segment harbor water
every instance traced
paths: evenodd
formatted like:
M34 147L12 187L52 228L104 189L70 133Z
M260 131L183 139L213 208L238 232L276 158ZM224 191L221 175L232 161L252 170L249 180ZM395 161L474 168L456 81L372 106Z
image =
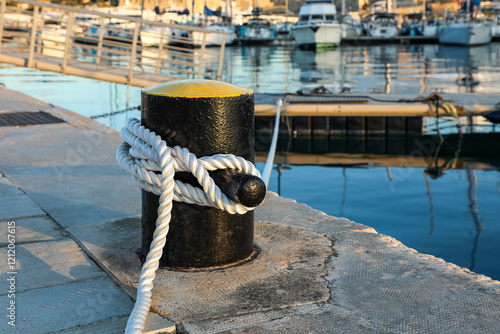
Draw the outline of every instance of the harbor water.
M450 151L444 165L436 165L438 155L430 154L423 158L424 165L405 163L413 161L411 149L401 156L397 165L386 161L367 162L361 151L343 150L343 158L349 158L349 163L318 165L312 162L299 164L281 161L273 171L269 188L284 197L291 198L334 216L341 216L372 227L379 232L393 237L417 251L430 254L495 279L500 279L500 175L500 135L497 128L479 116L462 122L463 140L437 144L441 152ZM413 94L426 96L434 92L500 94L500 44L493 43L485 46L468 48L433 45L417 45L350 46L321 52L305 51L286 46L230 47L226 49L226 65L222 80L253 89L257 93L280 93L310 90L322 86L332 92ZM90 117L117 129L123 126L128 117L139 117L140 93L139 88L0 64L0 82L10 88ZM338 144L324 139L318 142L310 138L281 138L278 153L283 156L296 150L314 157L328 157L340 153L331 148ZM458 133L456 122L450 118L439 122L440 133ZM388 142L364 139L363 146L389 146ZM428 134L438 134L433 120L426 120ZM400 139L408 146L423 138ZM264 163L258 162L257 167L262 171ZM471 134L488 135L478 137Z

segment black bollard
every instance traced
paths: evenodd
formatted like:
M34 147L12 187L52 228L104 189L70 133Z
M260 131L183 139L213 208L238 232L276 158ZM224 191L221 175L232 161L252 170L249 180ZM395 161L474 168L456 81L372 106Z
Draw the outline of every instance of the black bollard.
M141 123L162 137L170 147L179 146L187 149L198 157L220 154L233 154L253 162L254 158L254 96L251 90L220 82L207 80L183 80L147 88L142 91ZM159 267L184 268L199 268L224 265L238 262L251 256L254 251L254 241L253 210L242 215L236 214L232 215L220 209L177 202L174 201L170 226ZM209 173L216 183L226 195L235 201L247 206L258 206L263 200L266 192L265 185L260 178L233 170L218 170ZM160 196L142 190L142 237L141 256L143 260L149 251L156 222ZM200 187L197 181L191 173L177 172L174 179Z

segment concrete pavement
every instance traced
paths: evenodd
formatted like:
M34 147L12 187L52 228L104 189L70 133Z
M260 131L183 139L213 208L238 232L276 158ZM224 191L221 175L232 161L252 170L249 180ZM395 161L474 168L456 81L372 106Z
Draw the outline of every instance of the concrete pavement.
M265 204L256 209L256 243L260 250L259 256L246 264L222 269L190 272L162 269L157 273L148 328L148 332L232 333L500 333L500 282L406 247L393 238L379 234L372 228L341 218L332 217L303 204L268 193ZM77 114L46 104L5 88L0 88L0 115L17 111L44 111L64 120L64 123L0 128L0 242L2 257L0 264L0 308L5 311L0 326L0 333L118 333L123 331L133 305L140 267L135 251L140 244L140 190L115 162L115 151L121 140L117 131ZM11 300L15 300L15 327L8 324ZM16 268L9 267L9 248L15 247ZM13 285L15 298L9 297Z

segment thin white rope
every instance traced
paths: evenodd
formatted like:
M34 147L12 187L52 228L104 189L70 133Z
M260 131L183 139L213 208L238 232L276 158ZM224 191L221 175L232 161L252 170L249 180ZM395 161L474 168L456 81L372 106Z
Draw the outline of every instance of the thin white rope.
M279 131L280 117L280 111L282 106L283 100L279 99L277 102L277 109L275 119L272 142L268 153L268 157L262 174L262 178L267 188L269 183L271 173L276 149L278 135Z
M126 333L141 334L144 328L151 304L153 283L166 240L171 218L172 200L218 208L232 214L243 214L255 208L247 207L233 201L224 194L209 175L208 171L230 168L260 177L260 173L252 163L240 157L228 154L220 154L207 157L198 158L186 149L176 146L172 148L167 146L166 142L153 132L141 125L137 119L131 117L120 133L124 141L118 148L116 156L119 164L144 190L160 195L157 221L150 249L142 269L137 290L137 298L132 312L127 322ZM203 190L173 179L176 171L184 171L191 172L197 179Z

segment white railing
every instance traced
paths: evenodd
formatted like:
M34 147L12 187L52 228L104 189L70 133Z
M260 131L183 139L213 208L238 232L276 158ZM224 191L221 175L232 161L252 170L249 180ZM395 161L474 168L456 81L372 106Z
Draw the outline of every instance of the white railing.
M33 67L37 56L55 58L60 61L62 72L66 70L69 61L102 65L128 70L128 83L139 73L148 73L178 78L203 78L221 80L226 33L196 27L145 20L139 18L114 15L72 7L27 0L10 0L9 4L14 3L18 6L6 6L7 0L1 0L0 15L0 54L13 50L27 52L26 67ZM209 35L219 35L223 45L215 48L206 48Z

